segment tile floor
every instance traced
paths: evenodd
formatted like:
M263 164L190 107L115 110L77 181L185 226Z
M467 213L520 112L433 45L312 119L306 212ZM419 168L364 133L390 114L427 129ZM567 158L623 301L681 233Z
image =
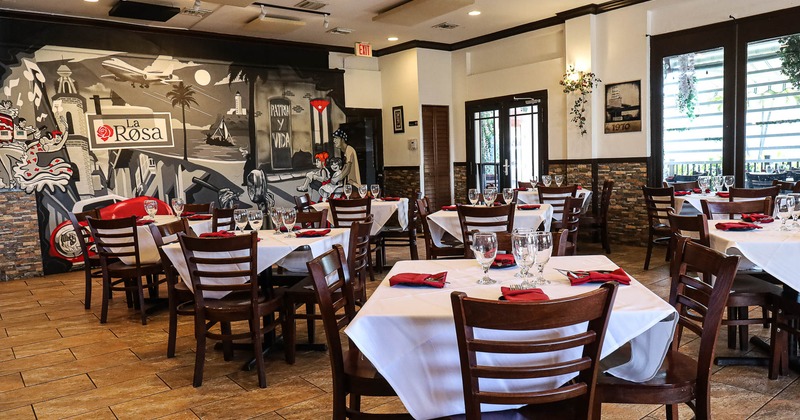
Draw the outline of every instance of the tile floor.
M176 358L166 359L167 315L164 311L153 314L146 327L141 325L137 314L127 308L121 295L114 299L107 324L99 325L100 285L95 286L92 310L83 310L83 276L82 271L38 278L0 283L0 419L92 418L168 418L172 419L205 418L318 419L330 418L331 379L327 354L318 352L298 353L296 365L287 365L280 350L270 353L267 364L268 388L258 389L256 374L239 369L250 354L237 351L234 361L225 362L220 352L208 349L203 387L192 388L194 345L191 319L180 320ZM712 409L715 419L797 419L800 412L800 385L796 373L771 382L764 367L715 367L712 386ZM613 260L663 298L668 294L667 266L657 257L650 271L642 271L644 248L614 246ZM656 406L604 405L603 419L659 419L665 417L663 408ZM362 406L376 412L403 409L398 399L367 399ZM596 244L586 244L580 252L587 254L601 252ZM723 332L717 354L737 354L726 348ZM390 252L390 262L408 256L402 251ZM754 328L754 333L767 337L768 330ZM682 409L680 418L690 418L690 410ZM306 332L300 325L298 333L303 340ZM324 340L322 328L318 328L319 339ZM373 281L369 286L371 291L378 283Z

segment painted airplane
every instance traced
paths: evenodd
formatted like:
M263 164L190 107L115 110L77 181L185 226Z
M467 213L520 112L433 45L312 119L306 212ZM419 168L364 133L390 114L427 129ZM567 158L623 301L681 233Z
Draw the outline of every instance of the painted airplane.
M180 82L181 80L172 74L174 63L170 63L166 69L160 70L152 70L153 66L149 66L144 69L140 69L117 58L112 58L102 62L102 66L112 73L101 77L113 78L117 81L130 82L132 87L136 87L137 83L142 88L148 88L151 83L156 83L167 84Z

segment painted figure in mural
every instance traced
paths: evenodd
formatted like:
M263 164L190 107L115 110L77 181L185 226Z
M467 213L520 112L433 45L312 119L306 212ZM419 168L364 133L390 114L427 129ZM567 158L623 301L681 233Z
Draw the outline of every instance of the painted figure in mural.
M329 155L327 152L322 152L315 155L315 161L316 170L310 171L306 174L304 183L296 188L298 192L308 192L309 188L316 190L322 186L324 182L329 180L331 177L330 172L326 165Z
M341 158L334 157L329 160L331 175L330 179L324 181L318 191L322 200L326 200L333 196L342 185L341 179L344 179L342 167L343 167L342 160Z
M27 120L24 118L20 117L18 120L17 125L17 130L21 132L24 132L26 137L32 135L33 133L38 131L35 127L27 125Z
M28 144L23 156L23 160L14 167L14 175L20 188L29 193L36 191L40 192L47 188L53 191L57 188L64 192L73 174L71 165L62 158L56 158L49 161L42 160L42 155L48 153L61 150L68 138L68 127L66 119L61 116L60 120L64 128L64 132L59 131L45 132L46 128L42 129L34 134L35 141Z
M335 184L339 184L343 181L345 181L352 185L361 186L360 171L356 152L353 147L347 144L347 135L342 129L337 129L333 134L334 146L339 149L340 149L344 157L344 166L341 171L341 175L337 177L335 174L331 179L331 182Z

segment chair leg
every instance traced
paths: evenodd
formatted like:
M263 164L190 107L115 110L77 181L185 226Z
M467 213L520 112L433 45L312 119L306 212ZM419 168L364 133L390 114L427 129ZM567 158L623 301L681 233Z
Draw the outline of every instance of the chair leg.
M284 342L286 362L289 364L294 364L296 359L296 321L295 317L296 309L295 304L293 299L288 297L286 293L285 305L286 309L286 328L283 329Z
M375 280L373 267L372 258L371 252L367 252L367 265L369 272L370 277L370 281L374 281Z
M739 345L740 349L746 351L749 347L749 326L745 324L739 326ZM747 320L749 317L748 311L749 307L738 307L739 315L739 320Z
M223 344L223 356L225 361L229 361L233 359L233 341L229 338L223 338L222 342ZM230 337L231 333L231 326L230 322L221 322L220 327L222 335Z
M419 260L419 256L417 244L415 236L411 236L410 239L410 255L412 260Z
M206 349L206 340L205 321L202 316L195 314L195 327L196 349L195 365L193 381L193 386L198 387L202 385L204 364Z
M610 243L609 243L607 227L603 226L605 227L601 227L601 241L604 249L607 254L611 253Z
M87 310L91 308L92 281L93 280L91 272L91 264L88 258L85 262L86 267L85 270L85 301L84 306Z
M669 420L679 420L678 410L678 406L673 404L667 404L666 406L665 404L666 414L666 419Z
M308 343L313 344L315 343L315 327L316 319L315 321L316 311L316 303L311 302L307 302L305 306L306 308L306 313L308 317L307 321Z
M259 385L260 388L266 388L267 385L265 371L265 366L262 349L262 340L260 328L260 322L258 314L254 314L250 321L251 338L253 342L253 349L256 362Z
M770 326L768 309L767 308L765 304L763 307L762 305L762 319L766 320L763 324L764 329L765 328L769 328Z
M144 290L141 277L135 278L137 288L139 308L141 316L142 325L147 325L147 318L145 309Z
M774 320L771 325L770 350L770 364L768 377L773 380L778 378L780 375L784 375L788 373L788 334L786 330L782 329L777 326L777 320Z
M361 400L360 395L352 393L350 395L350 403L349 405L351 410L358 412L361 412L360 405Z
M653 234L652 230L649 234L645 261L644 264L644 270L649 270L649 266L652 252L653 244Z
M736 333L737 331L735 326L729 324L728 329L728 342L727 344L729 349L736 349ZM729 307L727 308L728 316L728 320L730 321L738 319L738 315L737 308Z
M175 355L175 353L177 330L177 306L178 304L172 284L170 282L168 288L169 323L168 328L168 342L167 357L172 359ZM172 279L168 279L169 283Z
M107 321L108 307L111 294L111 289L110 278L104 275L102 280L103 288L103 295L101 308L101 312L100 323L104 325Z

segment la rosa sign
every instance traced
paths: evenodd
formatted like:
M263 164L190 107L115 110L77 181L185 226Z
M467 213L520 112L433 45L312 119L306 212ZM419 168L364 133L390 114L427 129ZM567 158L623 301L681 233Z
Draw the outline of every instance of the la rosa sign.
M171 123L171 113L154 113L150 114L97 115L87 115L88 122L90 145L90 149L110 149L156 147L170 147L174 146Z

